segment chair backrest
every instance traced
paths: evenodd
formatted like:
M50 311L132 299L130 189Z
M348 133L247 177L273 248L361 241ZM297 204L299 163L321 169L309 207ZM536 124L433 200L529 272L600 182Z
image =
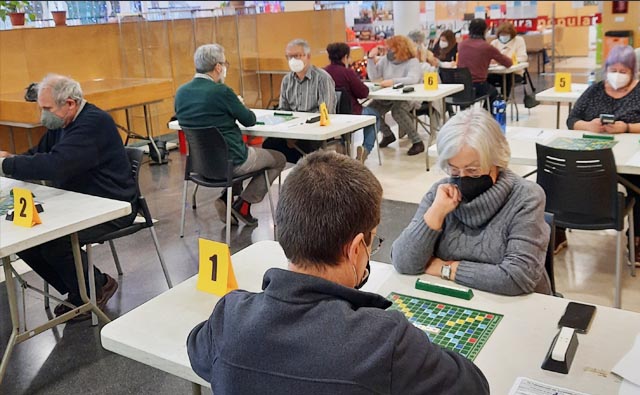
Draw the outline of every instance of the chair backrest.
M352 114L352 106L350 94L344 89L340 88L336 88L335 92L336 94L336 114Z
M440 78L443 84L464 84L464 90L449 97L458 101L467 101L472 102L475 98L475 90L473 86L472 77L468 68L448 68L440 67L439 72Z
M559 149L536 144L537 158L537 183L544 189L546 196L546 211L553 213L556 224L562 227L591 230L598 229L622 229L623 217L622 213L623 200L617 190L617 175L615 161L611 149L604 149L585 151Z
M545 211L544 216L545 221L550 227L550 237L549 241L546 255L545 260L545 269L550 281L552 295L556 295L555 281L554 270L554 259L555 237L555 227L554 214Z
M129 147L125 147L125 151L129 160L131 167L131 171L139 194L139 171L142 161L144 152L141 149Z
M215 127L207 128L183 128L188 143L189 149L187 168L187 172L194 172L205 178L213 180L224 180L229 179L233 166L233 164L229 157L227 144L219 130Z

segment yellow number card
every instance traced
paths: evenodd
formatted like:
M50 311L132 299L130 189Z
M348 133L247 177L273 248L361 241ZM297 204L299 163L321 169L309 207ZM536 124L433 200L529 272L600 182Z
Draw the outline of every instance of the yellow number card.
M571 73L559 73L561 72L555 74L554 90L557 92L571 92Z
M219 296L223 296L227 293L238 288L238 286L231 262L229 248L226 244L200 238L199 241L199 270L197 284L197 289L205 292L214 294Z
M320 126L328 126L330 123L328 110L325 102L322 102L319 107L320 115Z
M437 90L438 88L438 74L435 72L425 72L424 75L424 89L427 90Z
M13 221L15 225L26 227L32 227L37 224L41 224L41 221L34 203L33 196L30 190L21 188L13 188L14 206L14 212Z

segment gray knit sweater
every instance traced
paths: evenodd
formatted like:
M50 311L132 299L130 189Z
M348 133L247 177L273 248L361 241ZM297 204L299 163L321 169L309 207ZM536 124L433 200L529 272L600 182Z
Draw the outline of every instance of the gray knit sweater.
M412 221L392 245L392 263L398 272L406 274L424 273L428 260L433 256L446 260L460 261L454 281L463 285L490 292L508 295L516 295L534 292L550 294L550 286L544 265L550 230L544 219L545 196L543 190L536 184L520 177L507 168L500 172L496 183L487 191L469 203L462 203L446 217L442 230L436 231L426 225L423 216L434 200L438 185L449 182L448 178L435 183L423 199Z

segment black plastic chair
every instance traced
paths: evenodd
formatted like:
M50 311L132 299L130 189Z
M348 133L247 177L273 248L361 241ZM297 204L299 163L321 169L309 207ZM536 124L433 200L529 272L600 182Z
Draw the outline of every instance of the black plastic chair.
M475 89L472 81L472 77L468 68L439 68L439 74L443 84L464 84L464 90L455 94L445 98L445 103L457 106L463 109L481 101L486 101L486 109L490 108L489 98L488 94L482 96L476 97Z
M623 260L626 256L622 242L624 236L624 219L628 215L629 229L628 245L631 257L635 256L633 221L633 210L635 199L618 192L616 165L611 149L604 149L587 151L565 150L536 144L537 158L537 182L544 189L546 196L546 211L554 214L555 226L572 229L593 230L615 229L617 233L614 307L621 308L621 280Z
M254 177L264 177L267 188L271 212L273 217L274 211L270 188L270 184L267 173L267 168L238 176L233 175L234 164L229 154L227 144L222 135L216 127L194 129L183 128L188 143L189 151L186 161L183 192L180 237L184 237L184 228L187 191L189 181L196 183L192 198L192 208L196 210L196 194L198 186L213 188L227 188L226 237L226 243L230 246L232 192L233 185ZM274 221L274 238L275 236L275 219Z
M563 295L556 291L555 279L554 270L554 254L555 232L555 227L554 214L545 211L544 216L545 221L550 227L550 239L549 241L545 259L545 270L549 278L551 287L552 295L558 297L563 297Z

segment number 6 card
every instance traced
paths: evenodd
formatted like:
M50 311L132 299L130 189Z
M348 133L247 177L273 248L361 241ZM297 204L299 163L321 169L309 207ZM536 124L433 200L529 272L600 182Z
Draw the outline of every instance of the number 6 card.
M231 262L229 248L226 244L205 239L199 238L199 270L197 284L196 288L201 291L211 293L219 296L223 296L227 293L238 288L238 286Z

